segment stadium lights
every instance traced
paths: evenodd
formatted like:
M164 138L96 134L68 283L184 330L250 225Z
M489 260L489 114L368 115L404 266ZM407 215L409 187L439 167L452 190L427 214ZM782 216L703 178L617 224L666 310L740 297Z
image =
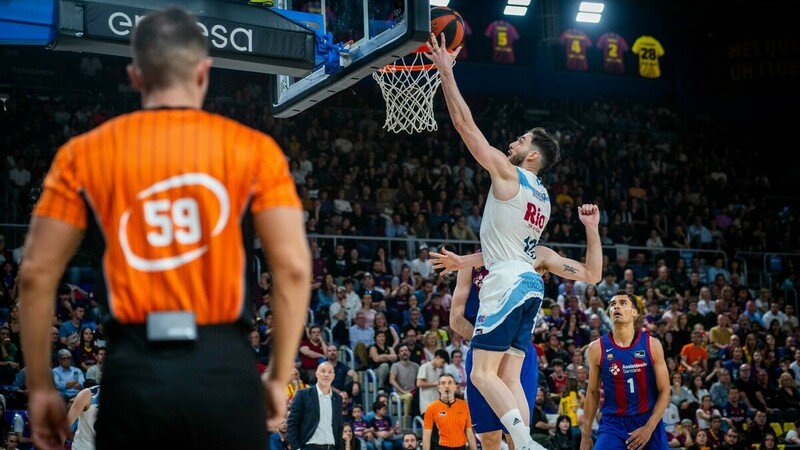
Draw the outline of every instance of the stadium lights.
M430 3L431 6L448 6L449 2L449 0L431 0Z
M522 6L526 7L530 6L531 0L508 0L508 5L517 6Z
M510 4L505 7L504 14L506 15L521 16L525 16L528 8L524 6L514 6Z
M604 3L588 2L581 2L579 7L579 11L584 12L601 14L604 9Z
M592 2L581 2L579 6L579 11L576 16L576 22L593 23L599 23L601 19L604 8L604 3Z

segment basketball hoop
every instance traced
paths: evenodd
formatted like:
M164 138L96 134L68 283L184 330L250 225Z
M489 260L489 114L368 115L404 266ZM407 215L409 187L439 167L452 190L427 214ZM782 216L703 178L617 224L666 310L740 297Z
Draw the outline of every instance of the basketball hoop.
M434 131L438 129L433 110L433 99L441 83L440 75L433 64L424 64L422 51L418 50L414 54L410 64L403 58L378 70L371 75L378 82L387 105L384 129L397 133L404 131L410 134L419 133L426 131Z

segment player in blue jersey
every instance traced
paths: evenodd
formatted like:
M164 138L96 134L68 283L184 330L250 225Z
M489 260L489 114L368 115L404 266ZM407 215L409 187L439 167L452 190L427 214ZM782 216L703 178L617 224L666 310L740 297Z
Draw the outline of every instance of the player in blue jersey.
M488 272L482 265L482 255L478 253L463 257L443 249L441 253L431 252L434 268L443 268L445 273L458 270L457 282L452 299L450 315L450 325L452 329L463 336L472 336L475 322L478 315L479 291ZM599 282L602 268L602 250L598 231L599 211L596 205L584 205L578 208L580 218L586 228L587 242L585 264L562 256L551 249L540 245L535 248L536 261L532 268L540 275L547 272L566 278L596 283ZM478 437L484 450L499 450L503 432L510 448L514 448L513 442L501 421L489 406L487 402L468 377L466 392L466 399L469 407L474 430ZM538 384L538 360L535 348L529 339L520 374L520 382L524 391L528 407L528 417L532 416ZM472 362L472 350L466 355L467 373L470 373Z
M662 346L658 340L636 329L634 323L640 312L637 298L621 289L609 301L609 314L613 323L613 331L590 343L588 351L589 379L584 408L585 413L582 431L581 450L592 450L592 425L600 402L599 385L602 380L605 401L600 408L601 416L599 422L598 439L593 448L601 450L668 450L668 442L662 418L670 400L670 383Z

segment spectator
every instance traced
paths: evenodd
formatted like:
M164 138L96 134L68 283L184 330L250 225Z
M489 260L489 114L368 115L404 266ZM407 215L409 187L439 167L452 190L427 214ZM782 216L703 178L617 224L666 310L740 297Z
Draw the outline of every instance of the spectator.
M715 447L715 450L745 450L745 445L749 446L746 439L740 439L740 433L735 429L731 427L724 435L724 441Z
M780 310L780 304L776 301L772 301L770 305L770 309L762 317L762 323L766 329L770 327L773 320L777 320L781 328L783 328L785 323L788 319L788 317L785 313Z
M696 415L695 422L698 428L710 428L710 420L714 417L721 418L722 417L718 409L713 407L710 395L704 395L701 400L700 407L696 411Z
M439 333L432 331L426 331L423 337L422 343L423 347L423 361L430 361L434 359L436 351L443 348L441 344Z
M731 386L732 386L731 381L730 372L724 368L719 368L717 374L718 380L710 387L709 394L711 395L712 403L715 406L722 407L728 399L728 393Z
M369 428L373 429L374 441L374 448L377 450L392 450L395 442L403 439L398 433L393 424L390 416L388 416L388 407L385 402L378 400L373 405L374 416L369 422Z
M787 445L800 445L800 418L794 422L794 429L788 431L785 437L785 441Z
M288 438L288 425L286 419L282 419L279 424L277 431L270 435L270 446L269 450L290 450L290 444ZM351 449L354 450L359 450L357 449Z
M733 427L743 432L745 427L746 421L749 415L749 410L746 404L741 399L739 389L735 386L731 386L728 391L727 401L723 404L721 412L724 419L729 427Z
M780 403L778 390L773 387L769 382L769 377L768 372L764 369L758 369L756 373L755 388L755 401L750 400L755 408L766 412L771 422L782 422L782 412L775 407Z
M785 417L786 416L791 415L796 417L799 410L800 412L800 392L796 386L797 384L795 380L790 373L782 373L778 380L778 404L775 406L779 406Z
M452 376L455 381L456 387L455 395L459 398L463 398L466 386L466 382L468 376L465 365L463 363L463 352L460 350L454 350L449 353L451 362L445 366L444 373Z
M708 434L708 430L702 429L696 429L695 435L693 439L693 443L686 448L686 450L709 450L712 448L709 441Z
M681 419L688 418L692 420L694 419L694 413L699 406L697 403L692 403L691 399L692 399L691 393L683 383L683 378L680 372L673 372L671 375L672 386L671 387L671 402L675 404L678 408Z
M697 331L692 331L691 336L691 343L685 345L681 351L681 361L680 370L683 371L692 369L692 365L695 361L699 361L704 371L707 369L708 356L705 347L702 343L703 339L702 333Z
M83 387L85 380L83 372L78 368L71 365L72 361L72 356L69 350L63 349L58 352L59 362L59 366L52 369L53 380L56 388L61 394L65 401L71 397L75 396Z
M0 384L8 385L12 384L20 367L18 359L19 348L11 341L10 334L10 330L6 324L0 327Z
M106 347L98 347L96 352L97 358L97 363L89 367L86 372L85 376L86 380L93 380L99 384L102 379L102 374L104 362L105 357L107 352ZM265 367L268 364L264 363Z
M368 369L369 361L368 351L369 347L373 345L375 341L375 333L373 328L366 326L366 314L362 311L356 312L355 324L350 327L349 334L350 346L357 358L358 368L359 371Z
M412 432L408 432L403 435L402 450L420 450L418 446L418 439L416 435Z
M369 445L374 438L373 432L368 423L363 416L363 408L361 404L354 404L352 410L352 420L351 425L355 440L361 444L356 450L360 450L361 445L368 448L374 448L374 445Z
M755 414L754 418L751 424L748 425L747 430L744 436L744 443L749 447L755 444L760 444L763 440L765 434L771 430L770 426L767 423L767 413L762 410L758 410Z
M403 404L403 419L412 415L412 401L413 395L416 389L416 379L420 368L419 364L410 360L411 350L407 344L400 344L397 351L399 360L392 364L389 374L389 384L394 388L394 392L398 394Z
M303 371L301 374L308 384L313 384L316 382L315 376L319 362L327 357L327 345L322 338L322 328L318 325L311 325L308 329L307 337L301 341L298 352L301 360L301 367Z
M291 401L296 393L297 391L310 387L302 379L299 370L296 368L292 368L291 373L291 377L289 382L287 386L287 400Z
M74 356L75 364L85 373L89 368L97 363L97 351L98 347L94 339L94 333L91 328L87 327L81 328L79 346L74 352Z
M330 364L334 371L334 376L331 387L334 392L341 395L342 392L349 393L354 399L360 395L360 385L358 373L347 365L338 362L338 351L334 345L329 345L326 349L326 361Z
M418 249L417 258L411 261L410 266L412 273L419 273L423 279L430 279L435 272L433 270L433 266L428 257L428 248L427 244L421 244Z
M386 344L386 333L379 333L375 335L375 343L369 349L369 354L370 366L375 372L377 379L377 384L379 388L383 388L386 383L388 374L390 370L390 366L398 359L393 347Z
M549 447L551 436L551 431L554 431L556 427L555 423L550 423L544 410L545 402L545 389L538 389L537 392L533 412L531 418L531 436L536 442L545 447Z
M419 392L419 405L420 411L425 411L429 404L435 401L438 397L438 383L439 377L443 372L444 366L450 362L449 356L446 350L442 349L436 349L433 359L427 361L420 366L417 375L416 385Z

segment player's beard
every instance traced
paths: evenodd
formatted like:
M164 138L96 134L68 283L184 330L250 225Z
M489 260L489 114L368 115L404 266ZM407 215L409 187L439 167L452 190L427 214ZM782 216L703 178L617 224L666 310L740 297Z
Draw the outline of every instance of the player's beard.
M521 165L524 161L527 155L527 154L517 153L516 154L512 154L508 156L509 162L510 162L515 166L521 166Z

